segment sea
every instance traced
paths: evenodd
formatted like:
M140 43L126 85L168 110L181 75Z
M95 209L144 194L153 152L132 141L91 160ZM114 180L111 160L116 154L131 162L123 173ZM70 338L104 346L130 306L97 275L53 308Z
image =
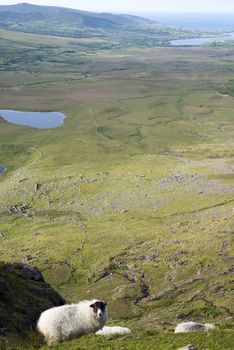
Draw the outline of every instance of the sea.
M140 13L132 13L132 14L147 18L168 26L173 27L177 27L185 29L190 29L222 31L234 31L234 14L216 13L208 14L210 13L165 13L157 12L159 13L150 12L152 13L146 12L142 12Z

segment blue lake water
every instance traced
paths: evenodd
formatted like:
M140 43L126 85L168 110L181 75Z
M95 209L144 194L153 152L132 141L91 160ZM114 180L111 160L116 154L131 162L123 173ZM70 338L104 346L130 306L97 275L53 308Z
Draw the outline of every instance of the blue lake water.
M50 128L54 128L60 126L64 123L64 119L65 117L63 113L59 112L28 112L9 110L0 110L0 117L1 117L8 122L24 126L29 126L35 128L45 129Z
M0 166L0 174L1 174L5 172L5 168L1 165Z
M230 41L230 40L234 41L234 33L228 33L228 34L221 36L217 37L208 37L189 39L174 40L169 43L173 46L198 46L213 42L219 42Z

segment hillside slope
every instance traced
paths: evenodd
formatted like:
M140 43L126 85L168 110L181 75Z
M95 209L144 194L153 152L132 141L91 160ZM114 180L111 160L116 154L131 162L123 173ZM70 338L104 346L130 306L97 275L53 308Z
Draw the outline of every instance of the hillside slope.
M40 20L44 17L45 20L49 16L54 19L63 18L71 22L76 22L88 27L115 27L121 25L131 25L142 23L149 24L154 22L147 19L141 17L130 15L122 15L107 13L97 13L61 7L53 6L46 6L34 5L27 3L21 3L14 5L0 5L0 13L4 15L5 20L14 18L18 23L22 19L26 21L32 20L32 15L36 19Z
M122 15L107 13L97 13L52 6L43 6L33 5L25 3L7 6L0 6L0 29L22 32L38 34L88 39L92 38L99 39L106 39L107 43L113 47L121 45L127 46L131 45L144 46L152 46L164 43L168 43L170 39L177 38L183 38L189 36L199 36L198 32L185 31L178 29L168 28L150 20L132 15L120 14Z
M36 129L10 124L0 118L0 162L7 170L0 178L0 256L7 263L20 262L33 264L41 270L46 280L69 302L92 298L106 299L109 307L109 325L125 325L132 329L133 336L105 339L92 335L58 345L54 349L78 349L175 350L192 342L197 349L222 350L233 350L233 260L234 148L233 135L234 101L231 91L230 73L233 69L234 52L232 47L163 48L92 52L81 48L83 40L33 35L0 30L1 72L0 77L1 109L45 111L62 111L66 116L64 124L56 129ZM177 323L190 320L215 323L217 329L207 334L174 335L173 330ZM32 349L31 343L26 341L25 345L14 344L13 348Z
M33 5L25 3L6 6L0 6L0 28L23 31L42 33L48 31L55 33L65 34L73 31L74 35L79 35L79 30L83 29L88 30L88 29L99 30L121 30L136 26L145 25L153 23L149 20L140 17L128 15L120 15L108 13L96 13L66 8L51 6L45 6Z

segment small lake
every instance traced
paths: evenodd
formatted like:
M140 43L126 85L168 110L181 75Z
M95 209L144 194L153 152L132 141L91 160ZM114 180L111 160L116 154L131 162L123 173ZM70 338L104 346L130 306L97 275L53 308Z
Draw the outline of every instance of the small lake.
M215 42L221 42L234 40L234 33L229 33L222 36L216 37L203 37L191 39L172 40L170 43L173 46L200 46L208 43Z
M0 117L1 117L8 122L24 126L29 126L35 128L45 129L50 128L55 128L62 125L64 123L64 119L65 117L63 113L59 112L28 112L9 110L0 110Z
M1 165L0 166L0 174L4 173L6 169Z

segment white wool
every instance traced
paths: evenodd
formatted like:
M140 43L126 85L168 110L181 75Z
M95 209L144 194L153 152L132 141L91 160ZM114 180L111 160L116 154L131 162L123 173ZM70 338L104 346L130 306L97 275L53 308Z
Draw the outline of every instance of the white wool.
M126 327L114 326L112 327L108 326L104 326L103 328L96 332L96 335L105 335L120 334L130 334L131 332L131 330L130 329Z
M212 324L206 323L204 324L198 323L191 321L187 322L184 322L177 325L174 332L177 333L185 333L199 331L207 331L211 329L213 329L216 327Z
M40 317L38 321L37 326L39 332L43 334L48 345L54 344L62 341L66 339L70 339L75 338L83 334L90 333L94 333L103 327L108 317L107 312L107 307L104 314L102 318L98 319L94 314L93 309L89 306L98 300L85 300L75 304L65 305L57 307L54 307L43 312Z

